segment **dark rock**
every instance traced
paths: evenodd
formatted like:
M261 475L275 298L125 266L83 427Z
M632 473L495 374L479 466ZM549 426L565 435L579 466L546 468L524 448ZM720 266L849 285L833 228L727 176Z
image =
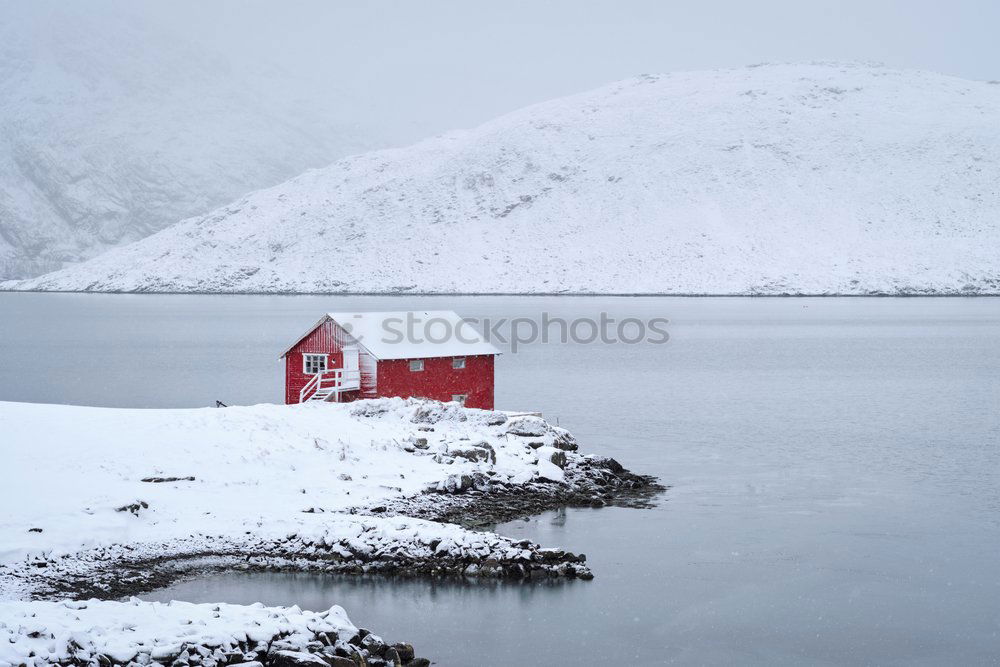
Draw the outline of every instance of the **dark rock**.
M411 442L415 448L425 450L429 448L428 438L416 438Z
M470 446L463 446L453 447L449 449L448 454L453 457L460 458L473 462L482 461L492 463L496 463L496 456L494 448L488 443L484 441Z
M469 489L473 486L473 480L472 476L464 474L460 475L454 474L448 476L444 481L441 489L439 490L449 494L460 494Z
M29 529L28 528L28 532L37 533L42 533L44 529L36 527L34 527Z
M382 656L385 661L390 665L397 667L402 664L401 660L398 653L395 648L390 647L385 650Z
M489 489L490 485L490 477L480 472L475 472L472 474L473 488L481 490Z
M527 437L537 437L545 435L548 429L546 422L539 417L531 416L521 416L510 419L507 423L506 432L512 435Z
M345 656L329 656L324 660L332 667L356 667L357 663L353 660Z
M185 650L171 663L171 667L186 667L190 664L189 661L189 653Z
M553 427L553 431L555 435L552 446L565 451L577 451L579 447L575 438L569 431L557 427Z
M620 474L625 472L625 468L613 458L605 458L601 459L598 459L598 464L616 474Z
M361 647L369 651L371 654L380 656L383 655L387 648L387 646L378 635L369 634L361 640Z
M474 447L488 451L487 461L492 464L496 464L496 453L494 448L489 442L485 441L480 441L476 443L475 442Z
M147 509L149 506L147 502L139 500L134 502L114 509L118 512L125 512L127 511L137 516L142 509Z
M415 653L413 646L408 643L396 643L392 645L398 654L401 661L405 663L414 659Z
M404 663L404 667L430 667L431 663L429 659L423 658L414 658L408 662Z
M142 482L151 483L163 483L167 482L190 481L195 481L195 476L186 476L184 477L149 477L140 479Z
M567 463L567 457L565 451L549 447L547 448L539 448L537 451L540 458L544 458L550 461L558 467L564 469Z

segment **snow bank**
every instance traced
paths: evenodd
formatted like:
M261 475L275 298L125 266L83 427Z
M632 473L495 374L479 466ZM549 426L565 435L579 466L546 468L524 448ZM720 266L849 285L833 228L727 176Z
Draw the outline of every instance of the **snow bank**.
M201 665L256 660L261 655L283 651L305 652L321 633L327 644L347 654L355 652L348 644L360 633L340 606L335 606L324 612L303 611L297 607L266 607L262 605L196 604L174 601L169 603L145 602L133 598L129 601L0 602L0 665L44 665L56 663L97 664L101 655L115 664L148 664L152 661L168 664L180 656L186 665L188 654L195 655Z

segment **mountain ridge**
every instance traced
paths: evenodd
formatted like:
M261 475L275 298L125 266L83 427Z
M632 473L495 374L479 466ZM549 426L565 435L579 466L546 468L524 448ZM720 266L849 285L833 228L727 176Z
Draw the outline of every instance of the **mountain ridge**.
M642 76L512 112L473 129L448 133L405 147L352 156L252 194L208 214L187 219L144 240L41 278L3 285L5 289L148 292L293 293L680 294L983 294L1000 292L1000 130L1000 86L929 73L855 64L811 63Z
M295 100L276 72L251 76L234 72L232 64L208 45L186 41L185 36L161 28L134 3L94 2L81 5L41 1L29 3L8 3L0 27L0 278L28 278L95 255L115 245L136 240L191 215L198 214L261 187L278 183L310 166L322 165L346 153L372 148L349 121L324 116L330 109L314 109Z

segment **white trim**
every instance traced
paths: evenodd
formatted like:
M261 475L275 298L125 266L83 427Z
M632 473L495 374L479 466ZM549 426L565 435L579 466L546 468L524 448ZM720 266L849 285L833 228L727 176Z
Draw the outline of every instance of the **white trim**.
M424 371L425 367L424 360L422 359L408 359L408 365L410 372L420 372ZM415 368L413 364L418 364L419 366Z
M452 357L452 369L466 369L466 357L462 356L463 357Z
M329 369L329 353L307 353L301 353L303 358L302 363L302 372L307 375L314 375L325 372ZM307 367L307 357L318 357L322 358L322 368L321 368L314 372L310 372Z

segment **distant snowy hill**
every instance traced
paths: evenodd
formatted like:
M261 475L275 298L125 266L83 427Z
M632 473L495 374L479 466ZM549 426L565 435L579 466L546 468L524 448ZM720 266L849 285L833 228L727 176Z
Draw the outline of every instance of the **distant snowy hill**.
M255 73L251 79L233 71L227 61L178 35L162 31L141 12L141 3L97 2L73 3L33 0L29 2L4 2L0 11L0 278L33 276L94 255L121 242L134 241L190 215L202 213L246 193L273 184L347 154L372 147L354 140L355 133L330 117L327 109L316 109L284 94L288 80L279 73Z
M645 76L517 111L470 131L455 132L408 147L347 158L105 254L86 263L8 288L55 290L255 292L379 292L820 293L1000 293L1000 86L923 72L854 65L810 64Z

